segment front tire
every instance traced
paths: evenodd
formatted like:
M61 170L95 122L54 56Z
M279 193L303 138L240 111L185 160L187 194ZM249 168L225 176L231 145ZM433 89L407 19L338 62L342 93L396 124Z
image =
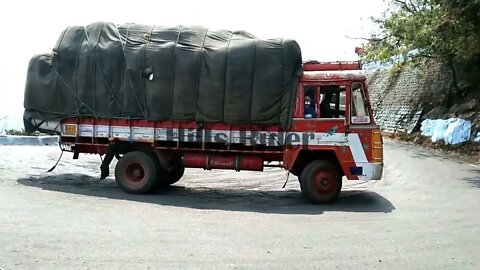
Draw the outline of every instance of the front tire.
M117 163L115 170L115 178L118 185L127 193L140 194L144 194L150 192L157 183L158 169L157 162L151 154L145 152L133 151L125 154Z
M342 187L342 178L337 167L333 164L327 161L321 160L316 160L309 163L303 170L300 176L300 185L303 196L311 203L320 204L325 204L333 202L338 196Z

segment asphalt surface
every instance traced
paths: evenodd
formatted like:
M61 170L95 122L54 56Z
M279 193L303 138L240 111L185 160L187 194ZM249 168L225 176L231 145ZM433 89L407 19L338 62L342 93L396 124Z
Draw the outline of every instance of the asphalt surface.
M383 180L374 182L346 182L340 198L335 204L325 206L309 205L302 200L297 179L292 176L285 189L281 189L287 175L282 170L270 169L263 173L249 172L211 171L187 169L185 177L174 186L159 194L136 196L123 193L111 177L103 181L98 180L99 156L80 155L80 160L71 160L72 154L65 154L58 167L51 173L46 173L60 155L57 147L0 146L0 269L254 269L480 269L480 166L413 146L392 142L385 142L385 168Z

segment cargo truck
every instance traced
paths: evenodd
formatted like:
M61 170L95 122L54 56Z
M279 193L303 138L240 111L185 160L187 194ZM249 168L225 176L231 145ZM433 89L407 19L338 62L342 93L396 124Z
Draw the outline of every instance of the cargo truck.
M80 152L102 155L101 178L109 176L109 165L114 158L118 159L115 169L115 180L123 191L138 194L149 193L175 183L181 179L187 168L263 171L265 167L280 167L298 177L303 196L312 203L331 203L337 198L341 190L343 177L349 180L381 180L383 168L383 142L379 127L375 124L369 99L366 78L358 62L300 62L285 78L292 77L275 89L288 89L274 96L280 98L273 103L260 95L254 99L257 92L268 88L275 80L265 86L252 90L259 77L273 75L266 71L257 74L258 67L255 63L246 65L255 67L247 73L253 75L247 86L231 92L228 90L244 80L227 79L222 82L225 91L203 96L202 83L197 81L192 92L186 92L177 86L183 82L169 79L173 82L171 99L164 103L171 107L168 117L155 118L151 112L159 107L149 104L148 84L163 74L145 57L138 73L132 72L127 61L129 38L124 28L117 32L124 58L122 73L128 86L132 84L131 76L142 77L146 84L141 87L144 94L140 108L150 108L148 113L141 111L140 117L125 113L127 99L119 103L122 110L112 117L86 112L53 113L40 109L29 95L38 88L40 74L46 74L45 70L52 70L52 78L56 78L55 84L44 83L46 91L55 87L55 94L61 87L69 84L65 68L61 70L62 53L60 44L49 57L45 69L31 61L27 83L24 121L27 130L38 130L60 136L60 146L63 151L73 152L73 158L78 160ZM210 71L210 84L215 76L206 64L215 51L208 52L208 29L200 50L198 75L187 78L203 78L202 72ZM186 98L179 93L193 93L195 97L192 117L183 117L185 113L176 114L176 104L186 111L190 106L181 103ZM210 121L205 110L216 109L216 95L223 95L223 118ZM110 80L104 71L99 75L98 70L108 70L99 64L100 53L93 51L94 64L97 84ZM275 120L254 117L273 108L279 103L284 104L271 112ZM140 36L146 46L150 43L161 44L154 37L154 27L149 36ZM243 110L250 112L246 118L226 118L230 110L239 110L235 115L241 115ZM227 98L239 92L238 100L249 94L247 106L233 98ZM174 53L182 44L178 41L184 28L174 30L178 36ZM232 52L230 39L228 46L226 62L231 64ZM255 47L261 42L242 32L242 37L249 41L253 38ZM261 48L256 47L253 58L261 58ZM283 57L281 74L285 74L287 58ZM180 74L177 55L173 74ZM97 94L87 106L92 107L99 99ZM79 30L74 28L84 36L88 34L89 29ZM232 66L221 74L228 74L237 66ZM242 78L243 70L239 70L235 78ZM154 86L154 94L164 88ZM79 72L78 63L84 60L79 58L75 72ZM75 98L81 109L80 98ZM67 111L67 105L63 105L63 112ZM99 37L98 44L105 42ZM91 48L90 40L85 46ZM69 34L67 29L62 38ZM76 88L77 95L83 94ZM65 50L71 50L70 43ZM216 86L211 83L208 89ZM63 57L64 64L69 62ZM269 42L268 49L273 48ZM192 65L187 63L184 68Z

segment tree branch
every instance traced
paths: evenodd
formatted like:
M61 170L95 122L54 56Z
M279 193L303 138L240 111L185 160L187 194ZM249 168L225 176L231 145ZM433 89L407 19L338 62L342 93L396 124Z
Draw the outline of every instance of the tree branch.
M354 40L362 40L370 42L377 42L382 41L386 39L388 38L386 36L381 38L377 38L369 37L371 38L361 37L352 37L347 35L346 38Z
M430 54L429 54L420 53L415 55L410 56L408 57L412 59L421 58L436 59L438 58Z
M420 12L419 11L415 5L412 1L413 0L409 0L410 8L416 12Z
M418 11L415 6L410 0L408 4L406 1L408 0L403 1L401 0L392 0L393 3L395 3L400 6L405 10L410 13L414 13L418 12ZM409 4L410 2L410 6Z

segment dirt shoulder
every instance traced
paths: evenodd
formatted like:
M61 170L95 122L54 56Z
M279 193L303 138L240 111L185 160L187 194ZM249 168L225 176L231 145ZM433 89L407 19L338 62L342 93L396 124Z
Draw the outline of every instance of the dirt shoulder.
M454 158L473 163L480 164L480 143L476 142L468 142L457 145L446 145L443 141L437 142L432 142L431 138L424 136L417 132L411 134L400 132L394 134L390 133L384 133L383 136L391 140L396 141L417 145L429 150L449 156Z

